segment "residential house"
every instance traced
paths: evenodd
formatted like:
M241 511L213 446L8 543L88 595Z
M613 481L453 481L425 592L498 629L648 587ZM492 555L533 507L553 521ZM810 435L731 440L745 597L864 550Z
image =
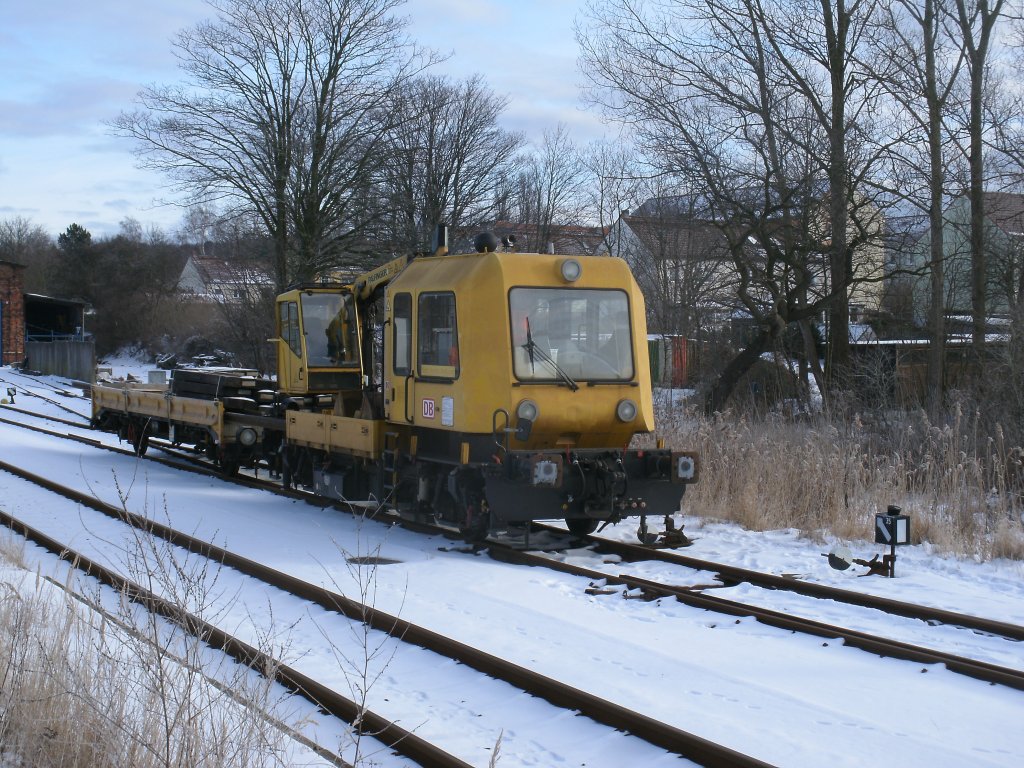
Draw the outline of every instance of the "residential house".
M712 221L686 216L669 216L653 214L649 206L634 213L623 211L610 229L603 252L622 258L629 264L645 296L649 329L658 333L696 333L699 328L721 323L736 307L736 274L725 237Z
M247 298L252 298L268 286L273 285L273 281L269 275L258 269L222 258L192 254L186 261L177 285L178 290L183 294L204 301L233 303L240 302Z
M1024 291L1024 194L997 192L989 192L984 195L986 259L987 275L986 306L989 316L1008 316ZM972 291L970 233L971 206L967 194L954 199L945 212L943 234L945 301L945 310L948 315L970 315L972 311ZM914 302L921 320L925 319L930 303L930 279L925 268L928 262L930 238L926 234L919 242L915 257L923 275L914 282Z
M646 294L650 325L664 332L687 332L743 310L737 299L739 277L720 216L715 214L708 203L697 197L681 196L647 200L636 212L623 211L611 229L606 252L627 259ZM855 320L878 311L882 303L885 251L882 239L882 215L873 207L861 205L859 213L865 228L879 234L858 246L853 264L855 282L850 291L851 314ZM810 253L811 294L825 295L829 287L825 253ZM765 242L749 235L744 246L754 271L753 291L757 295L757 267L764 264L766 253ZM817 237L822 248L828 245L827 231ZM782 227L779 221L774 238L781 237ZM856 233L855 225L851 222L850 237Z

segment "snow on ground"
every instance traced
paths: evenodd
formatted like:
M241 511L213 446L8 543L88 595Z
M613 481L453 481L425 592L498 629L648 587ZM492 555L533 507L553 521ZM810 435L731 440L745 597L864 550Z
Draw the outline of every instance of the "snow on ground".
M113 503L129 487L128 505L275 567L354 596L370 585L377 607L779 766L856 766L870 760L900 766L1020 765L1024 755L1019 725L1024 714L1024 692L992 686L935 667L876 657L862 651L662 600L650 604L616 595L587 596L582 580L545 570L506 565L461 551L457 544L143 462L0 424L0 457L82 487ZM382 650L382 676L370 691L370 705L476 765L485 765L497 734L504 730L500 765L667 765L679 762L632 738L595 726L500 684L489 688L467 669L375 637ZM752 533L724 524L704 524L691 508L685 529L696 541L686 554L1016 623L1024 625L1024 565L1014 562L983 563L934 556L925 546L901 547L894 581L830 570L819 546L788 531ZM336 649L354 654L352 625L228 573L220 573L217 610L233 631L281 635L306 672L344 688L351 682ZM740 600L746 598L787 610L1024 669L1024 644L879 615L872 611L740 586L713 594ZM110 524L0 474L0 507L62 535L74 529L74 544L116 562L132 547ZM627 567L647 578L673 583L706 583L711 577L662 563ZM393 563L377 566L369 583L345 558L376 553ZM561 555L614 574L619 566L584 549ZM68 414L46 400L25 397L18 405L67 418ZM41 387L39 393L87 414L88 400L69 400ZM0 369L0 380L17 381L19 388L38 386L8 369ZM631 539L635 526L622 523L604 535ZM864 541L852 547L861 558L882 550Z

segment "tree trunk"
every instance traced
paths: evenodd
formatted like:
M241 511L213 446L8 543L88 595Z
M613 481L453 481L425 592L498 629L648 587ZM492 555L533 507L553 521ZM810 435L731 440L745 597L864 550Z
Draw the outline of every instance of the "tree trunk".
M926 90L929 120L928 126L930 203L929 210L930 235L931 297L929 322L931 335L927 361L927 408L933 417L937 416L942 405L944 385L945 305L943 213L942 209L945 174L942 158L942 104L939 96L936 69L935 37L937 32L935 14L936 0L927 0L922 28L924 34Z
M774 335L770 329L761 329L756 337L737 355L729 362L705 397L705 414L710 416L723 410L741 378L747 373L760 357L769 347Z

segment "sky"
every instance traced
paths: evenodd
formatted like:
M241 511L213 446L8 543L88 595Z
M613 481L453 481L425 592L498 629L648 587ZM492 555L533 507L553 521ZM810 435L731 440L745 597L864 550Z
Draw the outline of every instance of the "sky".
M0 422L0 459L83 490L111 504L127 492L125 507L287 573L355 597L371 586L376 608L772 764L794 768L889 766L933 768L1020 766L1024 760L1024 692L975 680L940 667L884 658L835 642L663 600L626 599L621 587L603 595L587 594L588 580L539 568L509 565L468 553L457 543L291 500L63 439L66 432L117 445L117 436L88 431L89 400L68 396L60 378L40 380L0 367L0 388L16 387L18 408L68 419L81 413L82 428L49 422L0 406L0 416L55 430L48 436ZM367 647L380 649L369 669L378 677L367 698L370 709L398 722L472 765L485 765L498 735L502 734L500 767L561 766L668 768L686 763L628 734L618 733L424 650L371 633ZM860 576L864 568L832 571L821 554L832 544L799 537L793 529L757 533L700 519L684 497L686 531L694 540L686 555L1015 623L1024 623L1024 584L1021 562L977 562L938 555L922 544L900 549L895 580ZM216 585L202 593L208 619L252 643L267 637L298 670L345 693L347 676L358 670L361 634L349 622L224 568L209 572ZM741 584L713 590L716 595L1020 669L1024 664L1021 643L952 627L889 616L873 610ZM135 540L114 521L0 471L3 510L123 573L132 559ZM589 549L569 549L552 556L613 575L624 571L662 584L708 584L709 574L658 562L624 564ZM37 568L65 584L63 565L30 547L23 585ZM344 559L373 554L383 559L369 584ZM146 381L148 369L127 360L108 360L117 375L133 373ZM306 734L331 748L329 724L317 719ZM609 527L601 535L631 541L636 521ZM882 549L868 541L848 541L856 557L868 557ZM202 562L178 552L182 572L198 573ZM19 579L0 567L0 585Z
M132 110L137 93L146 85L178 82L181 76L170 43L175 33L213 15L204 0L93 0L87 4L77 0L0 0L3 21L0 31L0 221L21 216L55 236L76 222L96 236L115 234L126 217L173 232L182 217L182 209L170 203L168 184L158 173L137 169L130 139L112 136L107 125L122 111ZM454 77L482 73L493 90L512 99L503 122L504 128L524 132L529 140L540 141L544 131L563 121L576 141L586 142L604 133L598 119L580 108L573 22L584 0L408 0L403 9L411 21L410 32L419 43L451 56L432 71Z

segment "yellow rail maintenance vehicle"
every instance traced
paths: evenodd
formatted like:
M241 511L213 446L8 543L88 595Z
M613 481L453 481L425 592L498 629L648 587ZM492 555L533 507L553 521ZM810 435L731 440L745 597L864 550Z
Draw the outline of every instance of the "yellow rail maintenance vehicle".
M102 386L94 389L94 424L118 431L142 449L149 434L195 443L229 472L263 464L281 473L282 482L345 501L378 501L408 515L447 522L475 540L537 520L563 519L577 536L627 517L640 517L640 539L651 543L645 517L677 512L686 484L697 481L697 455L665 448L630 449L632 437L655 430L643 297L625 261L613 257L516 253L488 232L477 237L475 253L449 254L446 230L440 226L432 254L401 257L346 284L323 282L301 285L279 296L276 303L278 373L276 383L240 372L175 372L170 391L154 393L165 403L133 404L131 391ZM204 385L210 394L199 417L192 401Z

